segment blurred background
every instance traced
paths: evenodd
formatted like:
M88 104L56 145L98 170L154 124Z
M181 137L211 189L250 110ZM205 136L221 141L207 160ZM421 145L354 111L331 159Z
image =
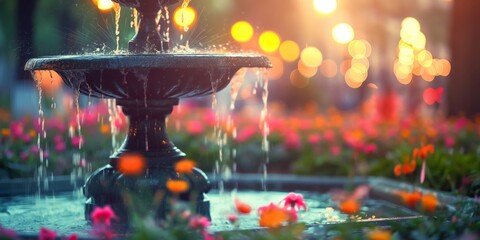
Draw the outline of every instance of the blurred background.
M269 71L269 101L287 109L295 109L314 106L319 109L333 107L343 110L357 110L369 102L384 103L383 99L395 99L394 103L385 104L385 108L395 108L395 113L434 113L440 110L449 114L473 116L480 110L474 94L480 89L477 79L479 50L478 17L478 0L406 0L398 1L376 0L236 0L193 0L187 9L180 11L180 4L171 7L170 12L175 27L170 30L172 45L215 51L233 51L256 52L267 55L274 65ZM12 114L19 116L27 112L36 112L38 104L35 85L29 73L23 70L24 63L31 57L65 54L104 53L115 51L117 47L114 4L109 0L0 0L0 106L11 109ZM122 8L119 21L119 49L126 49L128 41L134 35L133 10ZM61 81L45 86L57 95L64 93ZM251 90L245 87L239 95L240 99L249 97Z

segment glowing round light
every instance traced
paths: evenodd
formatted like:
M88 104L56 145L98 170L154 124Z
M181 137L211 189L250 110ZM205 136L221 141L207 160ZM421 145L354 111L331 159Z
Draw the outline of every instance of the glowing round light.
M103 11L107 11L113 8L114 3L110 0L98 0L97 5L98 9Z
M298 72L303 76L307 78L311 78L311 77L315 76L318 70L317 67L311 67L306 65L301 61L299 61L297 66L298 68Z
M323 56L320 50L315 47L307 47L302 50L301 55L300 57L303 64L308 67L315 68L319 67L321 64L323 60Z
M366 79L368 74L360 69L352 67L345 73L345 77L349 79L352 83L363 83Z
M174 21L177 26L188 29L195 21L196 19L196 10L189 6L185 8L181 7L177 8L174 13Z
M427 50L422 50L416 55L416 59L421 66L426 68L430 67L433 63L433 58L431 53Z
M425 35L421 32L417 33L419 34L416 34L413 40L412 44L415 49L420 50L424 49L426 45L426 39Z
M451 69L451 65L449 61L445 59L441 59L440 62L441 62L443 66L442 69L443 71L439 73L442 76L448 76L450 73Z
M371 46L367 41L363 40L352 40L348 45L348 50L349 54L353 57L369 57L371 53Z
M332 78L336 76L338 69L336 62L333 62L335 61L329 59L325 59L322 63L320 67L320 71L324 76L328 78Z
M262 33L259 38L259 44L261 49L266 52L269 53L275 52L279 47L280 45L280 38L277 33L276 33L272 31L266 31Z
M353 40L355 34L353 29L349 24L345 23L338 23L332 30L332 35L335 41L341 44L345 44Z
M345 72L345 81L347 85L351 88L358 88L362 85L363 81L355 81L354 77L351 73L350 70L347 70L346 74Z
M313 0L314 9L318 12L323 14L327 14L331 13L336 10L337 6L337 1L335 0Z
M416 32L420 32L420 24L418 20L412 17L407 17L402 21L401 26L402 29L412 33Z
M249 23L245 21L237 21L231 28L231 34L233 39L239 42L248 42L252 37L254 33L254 30L250 23Z
M293 70L290 75L290 81L291 85L297 88L305 88L309 83L309 79L301 75L298 70Z
M296 60L299 57L300 53L300 49L297 43L293 41L289 40L282 42L279 49L280 56L286 61L288 62L292 62Z

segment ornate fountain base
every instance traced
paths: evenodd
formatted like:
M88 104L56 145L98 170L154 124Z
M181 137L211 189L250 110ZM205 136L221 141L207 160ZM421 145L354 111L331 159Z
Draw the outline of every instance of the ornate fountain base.
M132 206L131 199L144 201L143 207L147 208L150 213L154 213L157 218L162 219L166 217L171 207L170 200L173 199L193 203L195 212L210 218L210 204L206 194L210 188L209 182L205 174L199 169L195 168L191 174L179 174L174 167L175 163L185 158L185 154L175 147L166 134L165 119L172 111L174 106L178 104L178 99L164 99L166 100L130 101L120 100L116 103L123 107L123 111L130 120L129 130L126 138L120 149L110 157L110 163L92 174L87 180L83 188L84 194L87 199L85 205L85 218L90 221L90 216L94 208L109 205L115 211L120 223L128 223L130 213L136 210L138 206ZM131 175L121 171L119 164L120 159L127 154L136 154L142 156L145 166L140 174ZM190 187L187 192L179 194L170 192L166 187L167 181L181 179L188 182Z

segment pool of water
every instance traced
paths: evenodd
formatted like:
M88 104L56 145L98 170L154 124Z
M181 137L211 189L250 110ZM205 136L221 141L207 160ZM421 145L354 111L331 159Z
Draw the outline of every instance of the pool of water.
M5 198L0 198L0 224L4 227L13 229L22 234L38 234L40 227L46 227L55 230L61 235L76 233L82 236L87 236L90 228L84 218L84 198L78 190L53 196L18 196ZM235 197L251 205L253 209L251 214L239 216L240 229L251 229L258 228L258 220L257 209L270 203L279 203L289 192L281 192L241 191L220 194L216 192L208 193L211 203L212 225L209 229L213 232L233 230L233 226L226 220L229 214L235 213L234 201ZM299 212L299 220L313 226L319 225L338 223L346 220L350 217L337 211L337 205L330 198L330 194L320 194L308 192L303 192L308 210ZM355 216L356 219L364 221L379 221L402 217L417 216L418 214L410 210L380 199L366 199L359 215Z

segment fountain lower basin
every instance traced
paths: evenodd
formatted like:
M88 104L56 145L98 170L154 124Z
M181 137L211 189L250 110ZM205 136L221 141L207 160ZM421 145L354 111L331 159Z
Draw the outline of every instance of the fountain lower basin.
M271 202L278 203L289 191L294 191L304 194L309 212L300 212L299 221L304 222L309 226L308 232L314 234L322 228L343 223L349 217L338 211L337 205L333 202L327 192L333 189L344 188L348 185L361 185L366 184L371 187L370 196L365 200L361 212L363 217L356 221L373 223L379 225L388 225L395 221L422 217L420 213L407 208L402 205L394 191L412 189L412 185L402 184L389 180L373 178L358 178L353 181L343 178L332 178L285 176L272 176L264 183L269 191L259 191L262 187L262 177L258 175L237 175L232 179L224 182L226 189L233 189L236 185L240 190L233 195L228 191L220 195L217 190L213 190L209 195L211 205L215 207L211 209L212 221L211 231L218 232L233 230L226 217L234 212L233 204L235 196L252 205L253 210L250 215L240 216L240 230L248 230L259 229L256 209ZM0 222L6 227L16 230L25 235L38 234L38 229L42 226L57 230L62 234L78 233L82 236L88 236L89 226L83 219L83 199L80 192L70 184L70 180L58 178L49 184L48 190L42 189L45 193L55 191L66 190L53 196L49 195L41 197L30 196L26 195L6 197L7 191L0 192L2 205L6 207L10 214L0 213ZM447 202L450 197L439 193L439 198ZM215 186L219 179L211 176L212 185Z

